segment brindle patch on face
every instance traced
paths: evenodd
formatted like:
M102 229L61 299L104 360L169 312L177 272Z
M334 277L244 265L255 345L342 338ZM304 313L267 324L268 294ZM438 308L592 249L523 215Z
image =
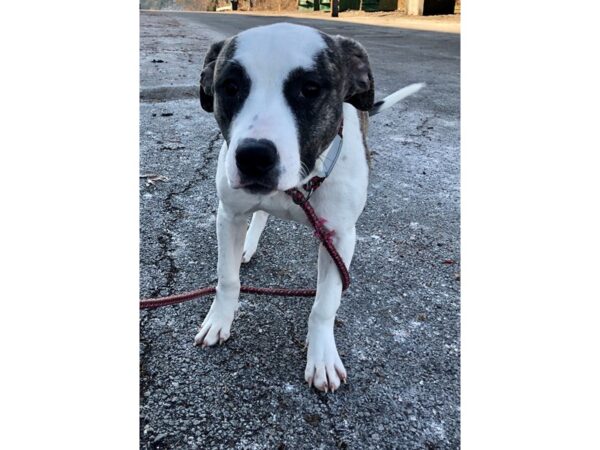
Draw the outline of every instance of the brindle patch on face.
M314 56L315 66L311 69L298 68L292 71L285 80L283 89L285 97L294 115L297 127L300 151L300 158L305 176L313 169L317 158L330 144L336 135L342 116L345 87L344 66L334 40L326 34L321 34L328 47ZM318 87L318 95L306 95L306 86Z
M251 86L251 81L244 67L232 58L236 49L236 38L234 37L226 43L220 53L215 66L214 83L214 116L223 134L225 140L229 145L231 123L236 115L241 109L250 92ZM233 85L236 89L231 89Z

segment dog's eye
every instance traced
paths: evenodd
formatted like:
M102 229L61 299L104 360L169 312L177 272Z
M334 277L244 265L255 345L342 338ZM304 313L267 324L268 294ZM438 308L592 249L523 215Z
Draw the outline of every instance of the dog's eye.
M312 81L308 81L302 86L301 91L302 95L306 98L310 99L318 97L320 93L321 89L321 87L316 83Z
M223 92L228 96L232 97L237 95L239 91L239 87L235 81L231 80L226 80L223 84Z

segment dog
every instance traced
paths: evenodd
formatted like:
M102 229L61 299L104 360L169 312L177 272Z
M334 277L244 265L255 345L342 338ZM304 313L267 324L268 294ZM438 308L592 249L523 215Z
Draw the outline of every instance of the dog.
M322 186L309 198L318 216L326 219L327 228L333 231L333 242L348 269L355 249L356 234L355 225L366 203L369 168L366 140L368 116L381 111L420 89L421 85L412 85L374 103L374 81L367 53L361 44L352 39L340 36L330 36L310 27L286 23L279 23L249 29L212 45L205 58L200 79L200 103L205 111L213 113L224 138L218 161L216 180L219 203L216 222L218 243L218 280L215 298L195 338L195 344L204 347L222 343L229 338L240 291L239 265L251 260L270 215L308 225L304 212L284 191L293 188L300 188L317 173L322 173L327 155L334 151L332 143L338 134L343 137L337 161ZM308 321L306 370L304 376L309 385L323 392L335 391L347 378L347 373L338 353L334 337L334 319L341 300L342 281L335 264L322 244L319 249L317 293Z

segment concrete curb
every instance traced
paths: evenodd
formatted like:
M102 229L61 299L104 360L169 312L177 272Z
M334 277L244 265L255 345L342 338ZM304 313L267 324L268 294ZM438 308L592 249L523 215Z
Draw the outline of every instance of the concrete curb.
M157 87L142 88L140 91L140 102L160 102L177 100L194 99L198 98L198 86L161 86Z

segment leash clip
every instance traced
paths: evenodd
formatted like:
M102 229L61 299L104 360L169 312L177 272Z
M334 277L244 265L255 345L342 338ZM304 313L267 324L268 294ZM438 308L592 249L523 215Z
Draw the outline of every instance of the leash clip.
M316 189L317 188L311 187L308 189L307 190L307 194L304 198L304 200L302 203L302 204L308 202L312 194Z
M308 200L308 197L306 197L296 188L292 188L285 191L285 193L289 195L294 203L297 205L301 206L305 204Z

